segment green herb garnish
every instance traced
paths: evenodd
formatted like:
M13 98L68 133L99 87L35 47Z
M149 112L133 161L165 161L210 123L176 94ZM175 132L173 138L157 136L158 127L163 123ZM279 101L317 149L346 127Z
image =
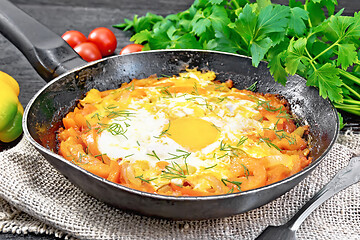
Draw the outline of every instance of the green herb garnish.
M242 1L234 0L196 0L189 9L181 12L163 17L159 15L148 13L142 17L135 15L133 19L125 19L123 23L113 26L126 31L131 31L133 35L130 40L136 43L145 45L144 49L171 49L184 48L216 50L250 56L253 66L257 67L263 59L267 61L269 70L275 81L285 85L289 75L299 74L307 80L307 86L318 87L320 96L330 99L337 108L360 116L360 62L359 58L360 54L360 13L356 12L353 16L342 16L343 9L335 14L337 0L312 0L300 1L290 0L288 5L273 4L270 0L259 0L255 2L247 0ZM252 91L254 87L249 87Z
M236 181L231 181L224 178L221 179L221 180L226 187L228 182L229 183L236 185L236 186L240 192L241 190L241 186L242 182Z

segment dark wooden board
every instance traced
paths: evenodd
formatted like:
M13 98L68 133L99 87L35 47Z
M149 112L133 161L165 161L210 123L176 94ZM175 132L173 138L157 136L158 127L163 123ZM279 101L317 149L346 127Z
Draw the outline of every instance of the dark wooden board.
M59 35L63 34L65 31L74 29L81 31L86 35L93 29L97 27L106 27L111 28L112 25L122 22L124 18L131 18L136 14L140 16L144 15L148 12L164 15L163 16L185 10L192 4L193 0L92 0L84 0L80 1L66 0L49 1L47 0L13 0L19 7ZM19 83L21 91L19 98L24 107L33 96L45 83L35 71L25 58L10 42L0 35L0 70L8 73L14 77ZM339 0L339 5L336 9L345 8L345 14L350 15L360 10L360 1L354 0ZM24 236L8 234L0 234L0 239L54 239L43 234L39 236L32 234ZM114 28L114 32L118 40L118 46L116 52L117 54L122 47L130 43L128 34ZM356 117L346 117L353 123L357 123L353 126L359 126L360 119ZM281 3L288 3L288 1L278 0L272 2Z

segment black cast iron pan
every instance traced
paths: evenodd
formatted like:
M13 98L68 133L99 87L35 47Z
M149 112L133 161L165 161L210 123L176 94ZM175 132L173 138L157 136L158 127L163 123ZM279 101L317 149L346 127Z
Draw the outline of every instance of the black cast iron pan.
M58 36L6 1L0 1L0 32L16 45L24 54L42 77L47 81L53 79L36 94L27 106L24 115L23 124L25 136L46 159L59 171L77 186L96 198L121 209L130 210L144 215L176 219L185 219L192 220L225 217L245 212L263 205L275 199L295 186L309 174L321 161L334 143L338 133L339 124L336 112L330 102L321 98L315 88L307 87L304 79L296 75L290 76L286 88L274 82L268 70L266 63L262 62L257 69L253 67L249 58L233 54L209 51L187 50L173 50L151 51L111 57L87 64L83 62L75 52ZM163 74L168 75L177 74L187 67L216 71L220 80L232 79L238 88L245 88L257 81L258 92L267 93L278 93L285 97L291 104L293 113L303 122L311 126L311 139L312 149L311 156L315 159L307 168L296 174L279 182L260 188L244 192L217 196L197 197L177 197L156 195L135 190L107 181L84 170L51 151L52 144L41 144L45 135L48 140L55 136L52 130L52 124L58 122L66 113L74 108L77 100L83 98L86 92L93 88L104 90L118 88L123 82L127 82L135 78L144 78L154 74Z

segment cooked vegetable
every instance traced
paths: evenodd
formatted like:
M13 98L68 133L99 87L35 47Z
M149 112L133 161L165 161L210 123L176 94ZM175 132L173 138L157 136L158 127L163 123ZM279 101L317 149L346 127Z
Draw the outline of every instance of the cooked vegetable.
M95 174L113 182L142 191L160 194L180 196L200 196L224 194L255 189L279 181L300 171L313 160L309 155L310 150L306 137L309 131L309 126L296 126L287 101L272 94L264 94L233 88L231 79L224 82L217 81L215 73L210 71L187 70L176 76L159 78L155 76L122 84L120 88L101 92L93 88L79 102L74 111L67 114L63 121L64 128L58 130L59 152L64 158Z
M21 135L22 131L22 122L23 108L21 104L18 99L19 91L19 86L15 79L5 73L0 71L0 82L1 86L0 91L0 141L5 142L10 142L15 140Z
M258 0L255 4L247 0L196 0L188 10L164 17L149 13L142 17L134 16L133 20L125 19L125 23L113 26L117 28L135 33L130 40L144 45L144 50L170 48L189 48L215 50L223 51L251 56L253 65L257 67L261 60L266 60L271 73L277 82L285 85L289 75L298 74L307 79L307 85L318 87L320 96L330 99L337 108L360 116L360 50L360 13L355 13L353 17L342 16L343 9L334 15L334 9L337 4L337 0L307 0L303 3L293 0L289 0L289 6L274 4L269 0Z

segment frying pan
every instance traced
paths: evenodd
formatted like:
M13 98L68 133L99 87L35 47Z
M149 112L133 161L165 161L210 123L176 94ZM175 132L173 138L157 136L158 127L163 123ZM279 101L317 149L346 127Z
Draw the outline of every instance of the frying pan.
M321 98L315 88L307 87L304 79L296 75L289 77L286 87L275 82L268 70L266 62L261 62L257 68L253 67L250 58L234 54L212 51L190 50L170 50L150 51L111 57L90 63L86 63L58 36L7 1L0 1L0 32L19 48L45 81L49 81L30 101L25 110L23 120L24 134L31 144L60 172L74 184L89 194L106 203L125 210L130 210L140 214L179 220L181 219L194 220L224 217L245 212L263 205L275 199L291 189L307 176L313 169L317 167L334 143L339 132L339 123L336 111L329 101ZM283 180L267 186L244 192L216 196L194 197L179 197L158 195L139 191L115 184L86 171L55 153L53 144L55 140L55 134L53 130L64 116L75 107L77 100L83 98L89 89L96 88L100 91L117 88L124 82L128 82L134 78L144 78L154 74L163 75L170 75L177 74L186 68L195 68L216 71L219 80L232 79L236 88L245 88L257 82L257 91L265 93L276 93L285 97L292 106L292 111L298 118L300 122L311 125L311 156L314 160L310 165L298 173ZM44 144L44 138L49 140Z

